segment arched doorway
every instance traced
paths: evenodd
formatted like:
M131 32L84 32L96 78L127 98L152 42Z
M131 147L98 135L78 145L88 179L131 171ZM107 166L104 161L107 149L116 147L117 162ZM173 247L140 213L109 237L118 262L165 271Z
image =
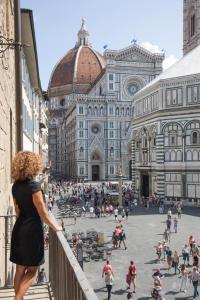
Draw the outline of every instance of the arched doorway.
M96 150L92 152L91 157L91 177L92 181L97 181L101 180L101 156L98 150Z
M100 169L99 165L92 165L92 181L99 181L100 179Z

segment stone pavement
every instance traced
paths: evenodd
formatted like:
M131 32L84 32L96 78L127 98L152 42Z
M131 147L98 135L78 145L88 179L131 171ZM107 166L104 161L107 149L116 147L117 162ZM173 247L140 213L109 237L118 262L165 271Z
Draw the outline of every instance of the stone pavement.
M130 260L134 260L137 267L137 289L133 299L144 300L150 299L150 291L153 285L152 275L154 269L159 267L164 275L163 284L164 295L166 300L192 299L193 290L192 285L188 283L187 294L179 293L180 285L180 279L178 275L173 275L174 270L167 271L166 263L157 264L155 250L154 246L163 239L162 234L165 228L166 214L159 215L157 209L150 208L147 212L142 208L136 208L135 214L130 216L127 222L123 222L127 237L127 250L121 249L113 250L112 258L111 262L114 270L114 283L112 293L112 300L125 300L127 296L126 284L125 279ZM181 255L181 249L188 240L189 235L193 234L200 245L199 224L200 208L184 208L184 213L179 223L178 234L173 233L171 239L171 246L172 250L177 250ZM65 219L66 231L73 232L77 230L84 231L93 228L100 232L104 232L106 240L111 240L112 233L114 228L117 224L114 220L113 216L105 217L98 219L96 218L92 219L88 217L79 217L76 225L72 225L73 219ZM84 262L84 270L89 281L96 292L100 300L107 299L106 294L105 283L101 276L104 263L102 260L98 261ZM182 257L179 261L182 262Z

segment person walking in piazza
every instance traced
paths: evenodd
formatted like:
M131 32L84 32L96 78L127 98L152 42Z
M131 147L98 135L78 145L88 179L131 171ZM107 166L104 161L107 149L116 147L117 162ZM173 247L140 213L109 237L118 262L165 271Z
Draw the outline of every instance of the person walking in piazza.
M170 219L171 221L172 216L172 212L170 208L169 208L167 213L168 219Z
M178 251L175 251L173 256L172 259L172 265L174 268L174 272L175 270L174 274L177 274L177 270L178 270L180 274L180 271L179 269L178 268L179 264L179 256L177 252Z
M114 210L114 214L115 220L118 220L118 210L117 206Z
M193 248L195 244L196 243L194 238L192 234L189 238L189 242L188 242L190 246L190 254L192 254Z
M92 205L89 210L90 212L90 217L91 219L94 215L94 207Z
M168 218L166 221L167 230L170 232L171 232L171 218Z
M180 204L178 204L177 209L177 214L179 219L181 219L182 209Z
M187 266L189 266L189 259L190 249L188 245L186 243L184 247L182 250L182 255L184 263L185 266L186 264L186 260L187 262Z
M122 228L120 233L119 236L119 249L121 247L121 243L123 243L125 251L127 249L126 242L125 244L126 239L126 235L124 229Z
M110 300L111 298L111 294L113 283L114 278L113 277L112 272L109 270L105 275L105 281L108 294L107 300Z
M73 218L74 216L74 226L77 222L77 212L75 210L74 214Z
M168 270L170 270L172 266L172 259L173 261L172 256L172 250L168 247L167 246L166 253L168 268Z
M193 258L193 266L196 266L198 270L199 264L199 256L197 252L194 252L192 256Z
M199 248L196 243L196 241L193 243L192 250L191 254L194 255L192 254L197 253L199 256Z
M128 220L129 212L128 206L125 211L126 220Z
M54 231L62 231L62 227L54 223L50 218L43 199L40 183L33 179L42 171L42 162L40 156L30 151L19 151L16 155L12 163L12 170L11 172L14 183L12 187L12 192L14 205L17 218L12 232L11 241L10 261L16 264L16 268L14 280L14 285L15 295L14 300L22 300L25 294L35 279L39 266L44 263L44 238L42 221L46 223Z
M112 272L111 273L114 277L113 270L113 269L111 265L109 260L107 260L106 263L103 268L102 275L102 279L108 272Z
M176 217L174 219L174 232L177 233L178 227L178 221Z
M186 289L188 280L188 271L185 265L183 264L181 267L180 271L181 273L181 279L180 292L182 292L186 293Z
M130 264L128 271L128 273L130 277L130 285L128 287L129 290L131 286L131 282L133 285L134 290L133 291L135 294L136 290L136 273L137 275L136 271L136 267L133 261L131 261Z
M46 273L44 268L43 268L39 271L38 272L37 279L36 280L37 284L45 284L47 282L47 278Z
M167 229L166 228L163 235L165 242L170 243L170 231Z
M156 253L158 257L158 262L160 262L163 250L163 247L162 242L158 242L158 245L155 246L156 250Z
M193 271L191 273L189 277L190 277L190 280L193 285L194 290L194 294L193 296L194 300L198 295L199 297L198 286L200 278L200 274L197 269L197 267L193 267Z
M121 214L122 220L124 220L125 216L125 211L123 207Z

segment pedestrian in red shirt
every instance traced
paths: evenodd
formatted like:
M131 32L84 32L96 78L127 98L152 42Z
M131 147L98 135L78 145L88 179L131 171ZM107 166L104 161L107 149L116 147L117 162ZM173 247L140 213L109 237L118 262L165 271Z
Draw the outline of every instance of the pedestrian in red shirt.
M107 261L103 268L102 275L103 278L104 276L105 275L109 272L111 272L112 275L114 275L113 272L112 267L109 261Z
M134 291L133 291L135 294L136 286L136 282L135 284L136 278L136 267L133 261L131 261L130 264L128 273L129 273L131 280L130 284L128 288L130 289L131 282L133 285Z

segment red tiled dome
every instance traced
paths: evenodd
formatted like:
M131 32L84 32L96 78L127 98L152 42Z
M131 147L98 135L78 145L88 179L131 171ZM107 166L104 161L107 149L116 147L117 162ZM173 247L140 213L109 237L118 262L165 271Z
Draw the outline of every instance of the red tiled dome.
M89 90L95 81L100 75L105 67L105 62L103 56L94 50L89 46L81 45L72 49L61 59L55 67L52 73L49 84L49 89L64 87L66 88L66 94L71 94L72 92L84 94Z

